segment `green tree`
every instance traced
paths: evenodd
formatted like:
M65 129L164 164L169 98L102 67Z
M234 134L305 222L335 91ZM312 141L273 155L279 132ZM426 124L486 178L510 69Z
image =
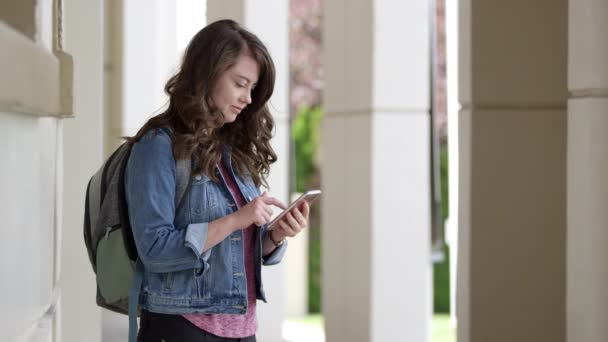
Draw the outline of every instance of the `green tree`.
M292 125L292 136L294 140L295 150L296 192L303 192L309 189L320 187L319 149L320 141L320 127L323 113L321 107L317 106L311 108L303 105L298 112L298 114ZM311 208L309 220L310 227L309 236L309 258L308 262L309 276L308 291L309 305L309 311L313 313L321 312L321 265L320 212L320 203L315 203Z

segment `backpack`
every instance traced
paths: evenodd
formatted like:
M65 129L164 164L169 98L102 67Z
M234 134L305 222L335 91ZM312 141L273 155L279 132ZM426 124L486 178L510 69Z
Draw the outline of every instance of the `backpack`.
M132 143L126 141L116 150L90 179L87 186L85 202L84 227L84 241L93 270L96 274L97 291L96 300L98 306L120 313L128 314L128 296L138 255L133 236L128 214L124 183L125 171L132 147ZM177 171L176 180L175 208L178 208L185 195L190 182L191 164L191 159L176 160ZM167 128L161 128L166 131L172 136L172 132Z

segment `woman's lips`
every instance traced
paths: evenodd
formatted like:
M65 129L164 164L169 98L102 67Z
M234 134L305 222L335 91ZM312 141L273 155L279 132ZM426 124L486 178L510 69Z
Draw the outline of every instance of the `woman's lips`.
M239 114L242 110L242 108L235 106L231 106L232 110L235 114Z

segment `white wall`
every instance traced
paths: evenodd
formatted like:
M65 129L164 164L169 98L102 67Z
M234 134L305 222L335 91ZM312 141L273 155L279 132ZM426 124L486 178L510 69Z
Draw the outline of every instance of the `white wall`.
M0 311L0 341L49 341L58 340L57 330L60 288L58 283L59 217L61 194L59 174L61 165L61 141L60 119L53 115L59 115L59 72L61 64L52 51L53 32L50 24L53 20L49 2L40 3L33 2L16 4L6 3L1 6L9 13L21 13L19 17L4 18L31 28L27 35L0 21L0 73L4 76L0 81L0 167L0 214L4 223L0 233L0 291L3 305ZM26 9L22 13L17 8Z
M0 284L0 291L3 295L3 305L0 314L0 341L12 341L21 338L49 338L53 333L52 325L55 315L52 311L56 306L59 289L56 283L54 274L56 266L55 251L56 238L55 216L57 173L57 118L44 118L16 113L0 112L0 158L2 162L0 168L0 207L4 225L0 232L0 271L3 275Z

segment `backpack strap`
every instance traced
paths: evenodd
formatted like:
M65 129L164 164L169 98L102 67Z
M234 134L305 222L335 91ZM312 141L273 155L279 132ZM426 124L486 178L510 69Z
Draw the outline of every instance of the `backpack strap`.
M175 205L176 212L180 207L185 197L187 190L191 184L192 179L191 175L192 167L192 159L181 159L176 161L176 182ZM174 135L172 128L168 126L164 126L160 128L165 131L172 139Z
M136 342L137 338L138 330L138 324L137 319L140 293L143 282L143 265L140 259L138 258L135 264L132 283L129 291L128 308L129 326L128 333L129 337L128 342Z
M186 194L187 190L191 184L192 180L191 174L192 166L192 159L181 159L176 161L176 184L175 207L176 212L182 204Z

